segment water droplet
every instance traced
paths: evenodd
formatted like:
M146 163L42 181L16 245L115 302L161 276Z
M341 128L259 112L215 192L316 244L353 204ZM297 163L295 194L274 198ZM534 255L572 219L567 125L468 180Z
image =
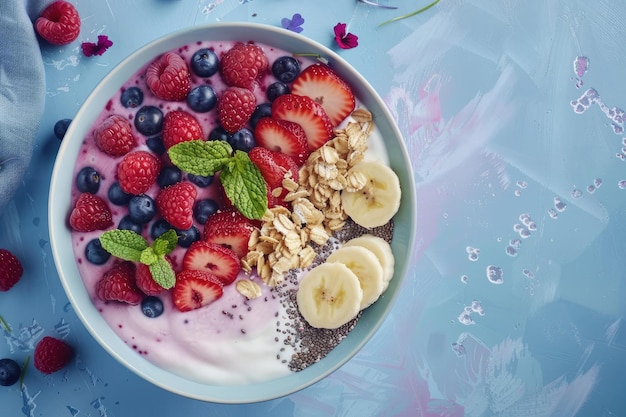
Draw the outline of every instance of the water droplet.
M581 190L576 188L572 190L571 194L573 198L577 199L581 197L582 197L583 194Z
M513 226L513 230L516 232L520 232L520 231L525 229L524 225L520 224L516 224Z
M559 197L554 197L554 205L555 209L559 212L564 212L567 206ZM579 198L575 196L574 197L574 192L572 192L572 196L575 198Z
M531 236L531 232L527 229L522 229L524 230L520 230L519 235L524 239L526 239L530 237Z
M620 180L618 183L618 187L621 189L626 189L626 180Z
M518 255L517 249L515 247L511 246L507 246L505 250L505 251L508 256L515 257Z
M516 197L520 197L521 196L521 192L520 190L516 190L515 189L514 194Z
M618 153L617 152L616 157L619 159L623 161L626 161L626 156L622 153Z
M471 253L469 254L468 255L468 260L472 262L474 262L478 261L479 257L479 255L475 253Z
M475 323L470 314L466 313L467 312L462 312L457 318L460 323L464 325L471 325L475 324Z
M602 186L603 182L604 181L600 178L596 178L594 181L594 184L596 188L600 188Z
M471 309L472 311L477 313L481 316L483 316L485 315L483 306L482 306L481 302L477 300L473 300L471 305Z
M522 189L526 189L528 185L529 184L525 181L524 181L521 180L516 182L517 187L521 188Z
M465 275L461 275L461 282L465 284L468 282L469 278L468 276L464 274Z
M591 185L587 186L587 191L589 194L593 194L596 190L596 187L594 185Z
M532 221L527 225L529 230L531 231L535 231L537 230L537 226L535 222L533 221Z
M548 214L552 219L556 219L558 218L558 214L555 209L550 208L549 210L548 208Z
M464 346L460 343L455 342L451 344L453 350L457 355L458 356L462 356L466 354L466 350Z
M499 267L494 265L489 265L486 269L486 274L487 278L491 283L496 284L502 284L503 282L503 273L502 268Z

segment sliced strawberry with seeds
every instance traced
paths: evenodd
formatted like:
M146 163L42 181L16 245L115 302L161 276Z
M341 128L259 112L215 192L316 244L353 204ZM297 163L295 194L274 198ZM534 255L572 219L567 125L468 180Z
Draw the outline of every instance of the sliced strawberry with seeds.
M178 143L194 140L200 140L204 139L202 128L197 119L191 114L185 111L178 110L168 112L165 116L163 123L162 137L166 150Z
M183 269L198 270L208 272L213 274L225 285L232 283L236 278L241 269L239 259L234 251L219 244L202 241L193 242L185 254L182 261Z
M94 130L93 134L97 147L105 153L111 156L121 156L126 154L132 150L136 145L136 140L132 132L132 127L127 118L117 114L113 114L103 120Z
M193 207L197 193L196 189L189 181L181 181L165 188L159 191L156 199L156 203L158 210L164 219L172 226L181 230L188 230L193 224Z
M209 304L222 297L223 293L223 285L218 281L211 278L209 273L206 277L188 276L177 280L172 293L173 302L176 308L181 312L185 312L200 308Z
M291 87L291 92L298 95L307 96L313 99L321 105L329 117L333 126L337 126L348 116L354 111L355 105L355 98L349 85L332 70L326 65L319 63L310 66L303 70L294 81Z
M234 133L244 127L250 118L256 107L256 98L252 91L244 88L236 87L228 87L222 94L217 105L218 116L221 126L229 133Z
M135 279L136 268L134 263L129 261L125 261L116 265L106 272L96 284L96 294L102 301L117 301L127 303L132 305L136 305L140 303L144 296L140 289L137 287Z
M56 45L66 45L74 41L79 36L81 24L81 20L79 14L74 5L66 1L59 0L48 5L41 13L35 21L35 28L38 34L44 39L50 43Z
M89 232L97 230L104 230L113 225L111 210L103 199L90 193L81 193L70 215L69 221L72 228L77 231L84 232Z
M257 123L254 131L254 135L257 145L275 151L279 151L292 157L298 165L302 165L310 153L310 151L304 130L299 124L285 120L275 119L271 117L263 117Z
M118 165L117 173L120 186L124 192L136 195L144 193L154 184L160 171L161 165L160 161L153 153L143 150L131 152L125 155Z
M170 101L181 101L185 99L191 90L191 81L189 69L184 59L179 55L173 52L167 52L151 62L146 71L146 83L151 92L158 98Z
M230 210L217 212L210 216L204 226L204 239L206 242L219 244L233 250L240 259L248 253L248 242L252 233L255 229L254 222L244 216L238 210Z
M298 182L299 176L299 168L293 158L281 152L276 151L272 151L263 147L257 146L248 153L250 159L259 169L272 195L269 206L276 205L286 205L283 199L289 191L281 186L283 181L288 172L294 181ZM274 195L272 191L279 188L283 188L280 195Z
M310 97L293 94L285 94L276 98L272 104L272 118L285 120L299 124L304 129L310 150L317 149L333 137L333 125L330 119L321 105Z

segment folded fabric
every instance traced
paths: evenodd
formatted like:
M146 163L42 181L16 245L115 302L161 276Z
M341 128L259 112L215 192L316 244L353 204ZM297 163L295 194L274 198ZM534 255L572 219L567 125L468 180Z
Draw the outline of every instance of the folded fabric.
M0 216L8 202L12 199L30 162L34 143L43 111L45 96L45 83L43 63L37 37L34 31L33 20L46 4L45 0L0 0L0 74Z

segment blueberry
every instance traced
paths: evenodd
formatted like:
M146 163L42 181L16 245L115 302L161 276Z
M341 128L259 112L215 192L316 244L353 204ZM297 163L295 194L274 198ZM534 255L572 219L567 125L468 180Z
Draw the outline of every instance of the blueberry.
M150 235L153 240L155 240L160 236L173 228L167 221L163 219L159 219L152 224L150 230Z
M200 113L204 113L209 111L213 109L217 102L217 97L212 87L208 85L199 85L201 86L194 87L189 93L186 99L188 106L193 110Z
M19 379L21 374L21 370L19 365L12 359L8 358L0 359L0 385L5 386L10 386L15 384Z
M180 181L182 177L181 170L175 166L171 165L163 168L159 174L157 178L157 182L161 188L164 188Z
M271 103L261 103L256 107L249 120L250 126L254 129L259 120L263 117L271 117Z
M195 202L193 209L193 214L194 218L197 222L201 224L205 224L209 217L215 213L219 208L218 204L215 200L211 199L202 199Z
M188 248L194 242L200 239L200 232L194 225L190 228L185 230L176 229L178 236L178 243L181 247Z
M146 144L150 150L154 153L159 156L164 154L166 150L161 135L157 135L146 139Z
M285 83L280 81L276 81L268 86L266 93L267 98L272 102L279 96L290 93L291 91L289 86Z
M213 183L214 177L215 176L204 176L192 174L188 174L187 177L190 181L199 187L204 188L208 187L209 186Z
M138 234L142 234L143 225L136 222L129 216L131 215L125 215L120 221L118 225L118 229L123 230L129 230L134 232Z
M154 318L159 316L164 312L164 307L163 303L159 297L153 296L147 296L142 300L141 304L141 308L144 315L150 318Z
M128 214L131 220L140 225L145 224L152 220L156 212L156 205L154 200L149 196L145 194L141 194L132 197L128 204L129 214Z
M149 105L140 108L135 115L134 124L137 130L145 136L151 136L157 134L162 130L163 120L163 112L159 108Z
M76 185L79 191L94 194L98 192L100 185L100 174L92 167L83 167L78 173L76 177Z
M190 65L193 72L197 75L201 77L209 77L213 75L218 71L219 67L219 60L217 54L212 50L207 48L203 48L196 51L193 55L191 59Z
M293 57L289 56L283 56L276 59L272 65L272 73L277 79L286 83L292 82L297 77L300 72L300 65L298 61Z
M227 141L229 140L231 135L221 126L217 126L209 133L208 140L220 140Z
M85 248L85 256L87 260L91 263L95 265L101 265L107 262L110 257L110 253L103 249L100 241L97 237L88 242Z
M121 206L128 204L128 203L132 197L132 194L129 194L123 191L119 183L120 182L114 182L110 187L108 191L108 198L113 204Z
M248 128L243 128L232 134L228 142L234 150L240 150L247 153L254 147L256 146L256 142L253 133Z
M73 119L61 119L56 122L53 129L55 135L57 139L62 140L63 139L68 128L72 120Z
M135 108L141 105L143 101L143 96L144 98L143 92L139 87L133 86L124 90L121 95L120 100L122 105L127 108Z

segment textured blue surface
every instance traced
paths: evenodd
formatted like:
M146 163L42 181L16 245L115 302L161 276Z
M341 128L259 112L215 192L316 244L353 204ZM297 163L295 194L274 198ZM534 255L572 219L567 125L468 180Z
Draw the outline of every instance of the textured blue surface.
M25 278L8 293L0 293L0 313L14 330L0 345L0 356L27 357L42 334L60 334L79 347L77 360L63 372L45 377L35 371L28 373L22 393L17 386L0 389L3 416L59 416L214 415L227 416L270 415L282 417L362 416L625 416L626 405L620 392L626 381L624 278L626 148L620 108L625 108L624 68L626 7L618 0L583 1L445 0L421 15L378 28L380 22L423 5L389 0L385 4L400 6L397 11L374 8L354 1L301 2L282 0L221 1L189 0L109 0L105 2L75 2L84 20L80 41L94 41L99 33L109 35L115 45L101 57L83 58L77 42L62 48L42 48L47 81L45 110L30 167L20 188L0 219L0 247L11 248L25 263ZM58 119L72 117L96 83L127 55L160 35L197 24L219 21L250 21L279 26L296 12L304 18L302 34L333 48L333 25L344 21L359 38L358 48L339 52L372 83L394 112L414 162L418 195L418 238L410 272L395 308L377 335L351 361L328 378L301 392L271 402L237 406L208 404L176 396L141 380L109 356L86 332L63 293L50 253L46 213L49 179L58 145L51 128Z

